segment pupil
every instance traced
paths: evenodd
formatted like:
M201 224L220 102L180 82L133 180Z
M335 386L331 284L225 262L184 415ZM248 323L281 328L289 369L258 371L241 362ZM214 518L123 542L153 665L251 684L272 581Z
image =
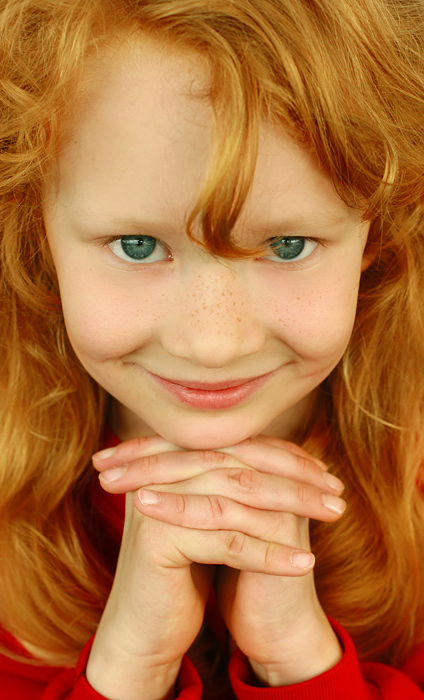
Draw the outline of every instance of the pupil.
M156 239L149 236L138 236L136 237L127 237L121 239L121 245L124 252L130 257L134 259L143 259L149 256L154 250L156 246Z
M302 238L287 238L285 239L279 239L271 244L272 248L276 254L287 259L293 259L302 253L305 246L305 240Z

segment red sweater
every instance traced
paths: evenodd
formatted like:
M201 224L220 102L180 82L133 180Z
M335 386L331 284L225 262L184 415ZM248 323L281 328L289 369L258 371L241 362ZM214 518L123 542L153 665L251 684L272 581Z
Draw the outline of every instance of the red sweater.
M233 698L246 700L424 700L424 644L420 645L400 670L377 663L369 662L359 663L352 639L340 625L331 621L344 651L342 659L334 668L310 680L294 685L275 688L257 688L257 683L246 658L237 650L228 661L228 672L230 683L220 682L220 687L215 694L216 700L229 700ZM0 655L0 700L105 700L103 696L96 692L88 683L85 677L85 670L91 646L91 639L82 650L76 668L62 668L40 667L18 663ZM93 492L94 507L98 510L106 537L118 544L122 535L124 516L124 496L113 496L103 491L96 480ZM202 683L194 665L188 658L184 657L177 684L177 700L200 700L202 696ZM212 597L206 609L205 620L220 644L225 644L225 628ZM109 438L108 442L111 446L119 441ZM211 696L210 688L207 696Z

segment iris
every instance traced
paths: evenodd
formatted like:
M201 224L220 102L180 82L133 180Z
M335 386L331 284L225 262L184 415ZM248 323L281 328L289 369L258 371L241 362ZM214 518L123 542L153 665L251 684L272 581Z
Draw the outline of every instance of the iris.
M157 242L155 238L148 236L139 236L133 237L130 236L121 238L121 245L123 250L128 257L139 260L149 257L155 249Z
M274 253L285 260L291 260L296 258L303 252L305 245L305 238L300 238L291 237L287 238L279 238L271 243L271 247Z

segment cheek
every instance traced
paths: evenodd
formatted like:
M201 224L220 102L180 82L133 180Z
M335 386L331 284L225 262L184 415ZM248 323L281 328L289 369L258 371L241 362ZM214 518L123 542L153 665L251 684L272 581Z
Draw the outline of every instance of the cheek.
M349 279L326 279L311 285L298 286L294 289L286 289L284 295L275 295L271 306L276 330L281 340L291 347L296 353L307 359L332 364L340 359L348 343L352 330L356 313L357 297L359 278L350 274Z
M77 355L83 363L90 362L103 362L116 359L143 346L152 335L157 315L149 298L138 288L136 294L129 289L122 289L122 285L114 284L109 281L106 283L92 275L81 275L80 281L61 278L60 283L63 312L69 339Z

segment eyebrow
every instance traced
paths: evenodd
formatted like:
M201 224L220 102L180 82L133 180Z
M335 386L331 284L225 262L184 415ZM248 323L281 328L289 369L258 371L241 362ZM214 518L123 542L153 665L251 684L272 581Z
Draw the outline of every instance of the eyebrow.
M144 228L167 229L176 229L175 225L168 221L164 221L149 219L143 219L139 218L114 216L105 214L99 216L85 212L82 214L76 214L72 216L73 222L78 228L87 229L98 229L102 231L106 229L112 229L118 226L122 228Z
M156 220L127 217L108 217L102 218L86 214L82 216L76 216L73 222L79 230L85 233L105 236L110 235L141 234L158 236L162 234L173 236L180 235L181 231L178 222ZM310 231L317 230L335 230L345 226L351 217L331 215L323 212L319 214L311 213L302 214L285 219L278 219L268 222L264 225L260 223L245 222L246 231L251 234L270 237L290 232L300 234L306 230Z
M338 216L324 212L318 213L311 213L304 213L283 219L276 219L269 222L265 225L261 225L254 229L249 224L249 229L251 228L264 234L271 234L276 231L284 230L295 231L300 231L306 229L336 229L345 226L350 219L347 215L342 215Z
M108 217L102 218L95 216L86 215L82 216L74 216L72 222L75 227L84 233L100 235L112 235L121 233L123 235L127 230L129 234L134 233L144 233L149 232L158 234L163 232L176 235L179 231L178 224L167 221L121 217Z

